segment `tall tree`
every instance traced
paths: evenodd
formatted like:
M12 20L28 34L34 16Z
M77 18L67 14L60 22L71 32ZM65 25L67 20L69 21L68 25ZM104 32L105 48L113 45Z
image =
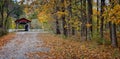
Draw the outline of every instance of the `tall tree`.
M105 1L106 0L101 0L101 9L100 14L101 18L100 25L100 35L103 40L103 36L104 32L103 34L103 29L104 23L103 25L104 19L103 15L102 17L104 11Z
M92 7L92 0L87 0L88 4L88 9L87 7L88 11L88 17L87 24L89 24L89 27L87 27L87 31L88 39L91 39L90 35L91 37L92 35L92 16L93 12Z
M63 32L64 36L68 36L67 32L68 33L66 26L67 26L67 22L65 20L65 15L64 13L62 16L62 22ZM65 5L64 4L65 0L61 0L61 5L62 3L61 10L62 12L65 13Z
M72 17L72 3L71 5L72 1L73 0L69 0L69 4L70 3L67 8L67 9L69 12L68 11L69 17L68 15L68 20L69 22ZM69 26L68 30L68 34L71 35L71 30L70 31L71 27L71 25L72 24L68 23L68 28ZM73 35L75 33L73 32L72 32ZM72 30L74 30L73 27Z
M116 32L116 24L114 22L113 24L111 20L109 23L110 32L110 36L113 48L114 47L118 47L117 37ZM110 0L111 7L113 10L114 6L118 3L116 1L112 0ZM114 16L113 14L112 16Z
M56 20L55 24L56 22L56 34L61 34L60 30L59 21L57 16L55 16ZM60 11L58 6L55 6L55 10L56 12Z
M99 27L98 29L99 25L99 4L100 6L99 1L101 0L97 0L97 32L99 32Z
M81 0L81 4L80 8L81 6L80 13L81 13L80 16L81 14L80 20L82 24L81 25L81 30L80 31L81 35L81 39L86 40L87 38L87 29L86 25L87 21L87 12L85 11L87 11L86 7L87 9L86 1L88 0Z

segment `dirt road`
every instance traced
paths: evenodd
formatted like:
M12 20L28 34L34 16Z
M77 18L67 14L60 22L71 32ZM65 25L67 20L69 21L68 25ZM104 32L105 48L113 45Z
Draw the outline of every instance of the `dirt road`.
M40 33L34 32L16 32L16 37L13 39L2 48L2 50L0 50L0 59L30 59L26 54L31 52L35 52L39 51L44 52L48 52L49 50L49 48L43 47L42 48L43 41L38 40L37 35ZM32 57L35 59L41 59L41 57L37 56Z

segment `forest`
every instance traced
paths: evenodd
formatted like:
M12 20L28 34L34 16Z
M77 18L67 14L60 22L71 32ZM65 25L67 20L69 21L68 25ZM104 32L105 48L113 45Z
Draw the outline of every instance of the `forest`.
M94 42L98 45L96 46L102 46L109 47L112 49L118 49L118 50L120 53L120 0L0 0L0 37L9 33L8 30L11 29L15 29L15 25L14 21L17 19L24 18L22 17L32 20L36 19L40 22L37 22L41 25L37 28L43 29L53 35L57 36L62 39L67 40L79 41L79 43L68 42L68 43L72 43L71 45L75 43L75 45L79 44L80 43L84 43L90 45ZM120 58L120 54L118 53L118 56L115 58L119 59ZM33 26L31 26L32 29L36 29L33 24ZM74 59L78 59L76 58L71 58ZM65 58L68 59L70 58ZM20 28L22 28L21 26ZM53 43L55 43L54 41Z

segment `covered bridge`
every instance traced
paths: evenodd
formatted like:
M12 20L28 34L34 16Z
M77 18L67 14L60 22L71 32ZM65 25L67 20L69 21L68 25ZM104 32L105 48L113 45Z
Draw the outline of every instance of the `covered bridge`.
M17 30L19 25L24 25L25 31L28 31L30 27L31 21L25 18L20 18L22 19L19 19L15 21L16 25L16 28Z

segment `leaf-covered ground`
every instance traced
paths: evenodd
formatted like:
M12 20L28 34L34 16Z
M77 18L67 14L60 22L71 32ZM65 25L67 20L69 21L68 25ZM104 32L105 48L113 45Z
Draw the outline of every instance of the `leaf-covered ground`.
M50 34L41 34L37 37L41 38L39 39L44 41L44 46L51 48L49 52L46 53L42 52L33 52L29 54L31 55L35 55L44 56L45 58L46 59L120 59L120 52L119 48L113 48L110 46L99 45L94 42L81 42L73 40L63 39L58 36Z
M8 42L15 37L15 33L10 33L1 37L0 38L0 50L6 43L7 45L7 41Z
M120 49L118 48L112 48L111 46L107 45L99 45L95 42L94 41L90 42L92 41L83 42L76 40L76 37L74 40L68 39L64 39L59 37L61 36L58 36L51 34L44 33L43 35L42 33L38 35L38 41L43 41L42 46L40 45L42 44L37 44L36 48L32 47L35 49L43 47L51 48L50 49L48 52L38 51L37 51L26 53L26 57L27 56L31 59L37 59L33 57L36 56L38 56L43 57L39 59L120 59ZM0 38L0 47L4 46L8 42L13 38L15 37L15 34L11 33L9 34L4 36ZM32 37L35 35L31 36ZM32 43L31 45L33 45Z

